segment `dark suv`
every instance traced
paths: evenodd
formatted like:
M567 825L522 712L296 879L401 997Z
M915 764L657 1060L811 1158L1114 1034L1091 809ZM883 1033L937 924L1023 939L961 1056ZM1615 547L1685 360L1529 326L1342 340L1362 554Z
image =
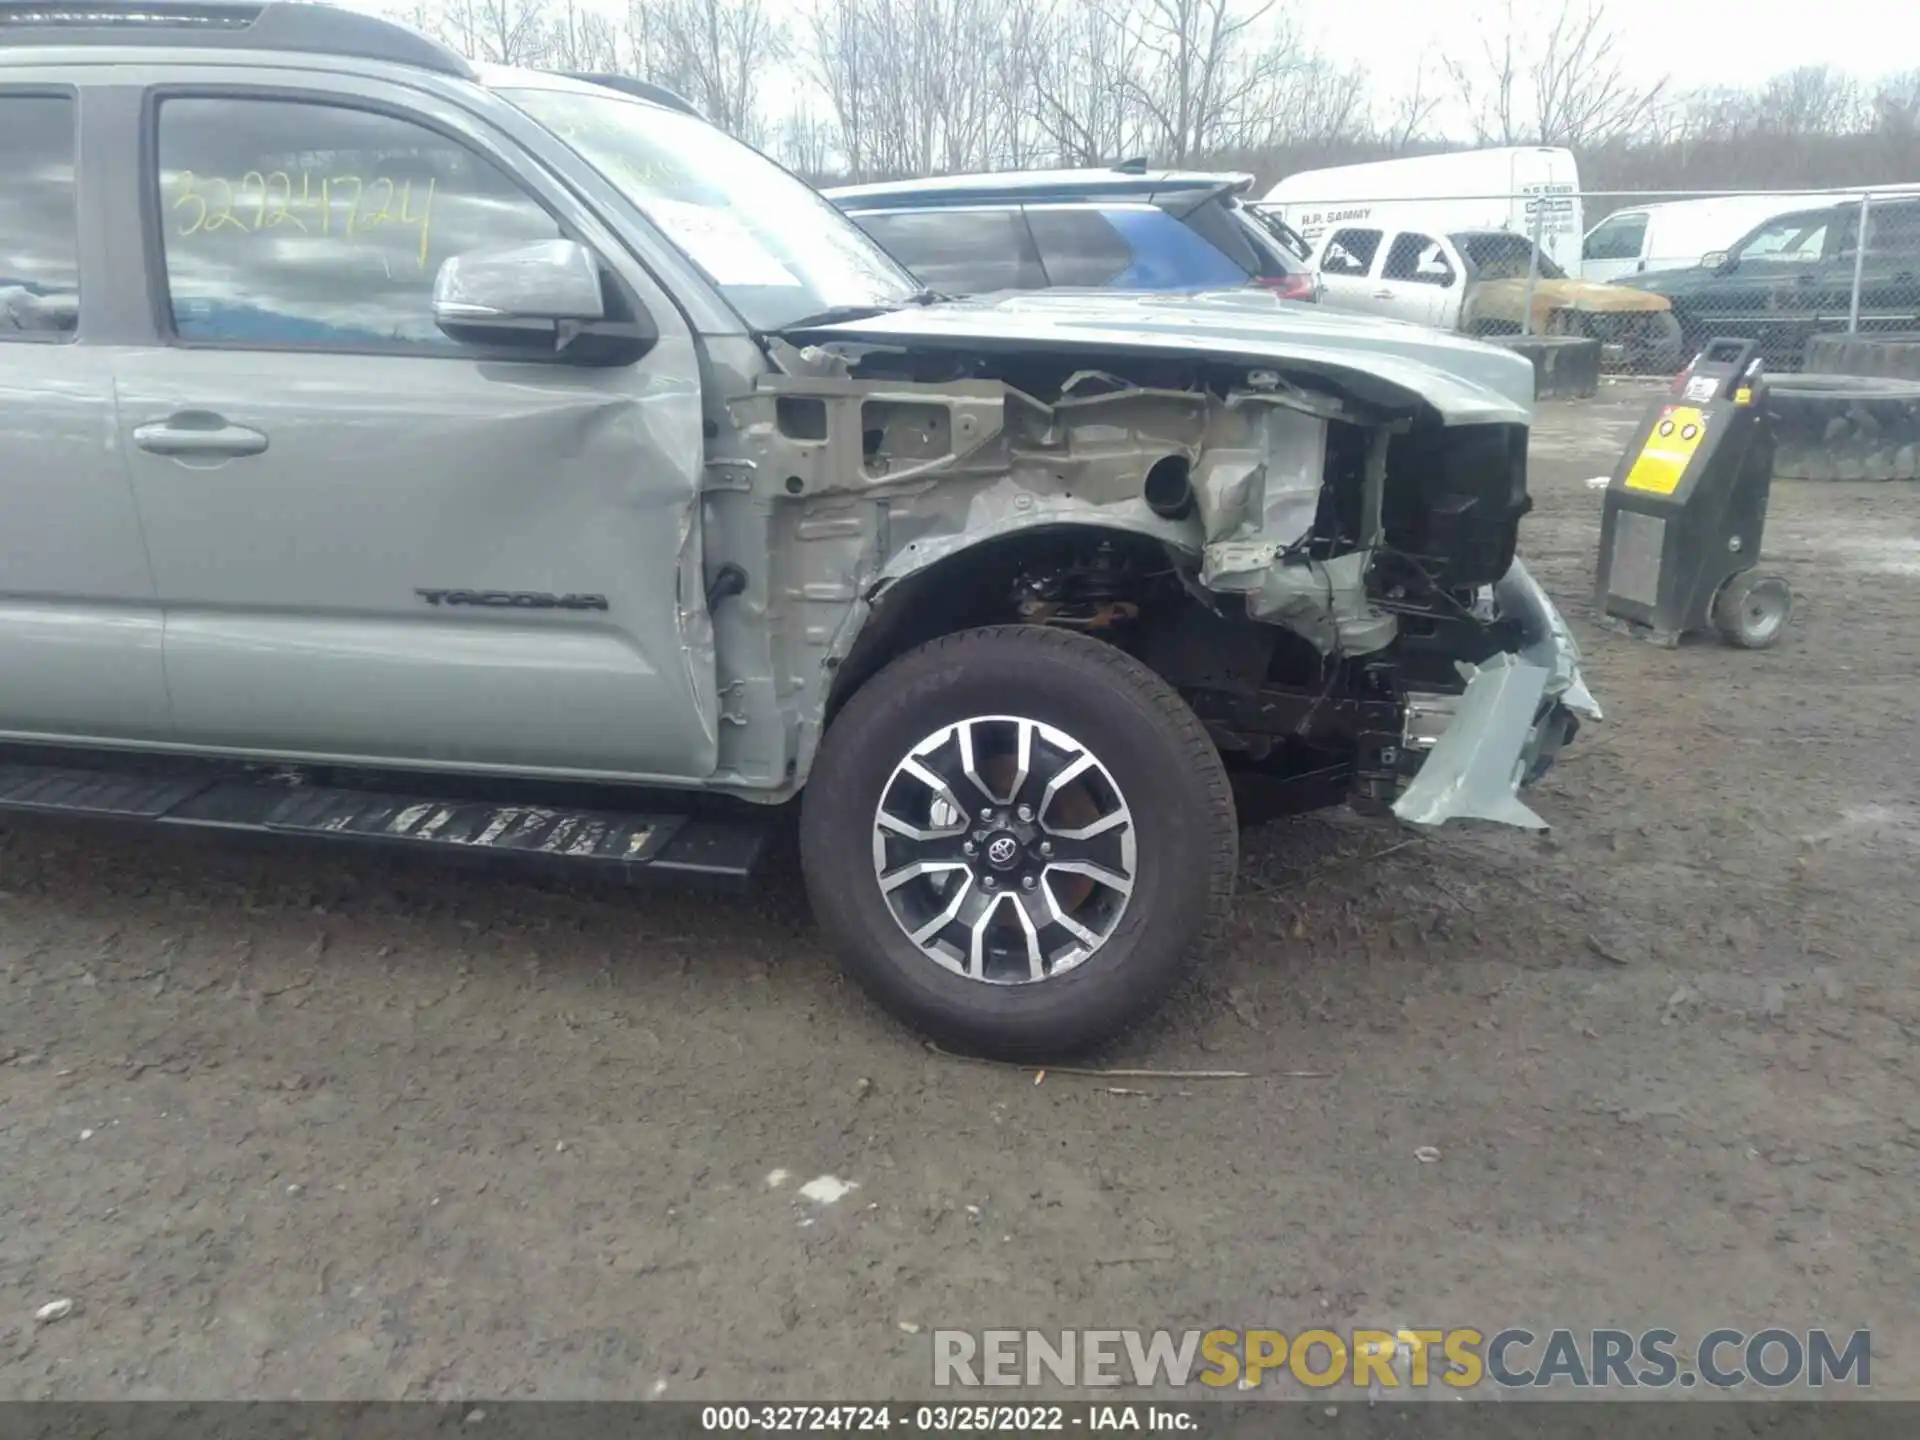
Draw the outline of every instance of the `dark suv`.
M1237 174L1158 172L1125 166L1116 169L1010 172L839 187L823 193L929 286L948 295L1075 286L1147 291L1193 291L1258 286L1289 300L1318 301L1321 287L1306 244L1275 217L1259 215L1239 202L1253 178Z
M1809 335L1843 329L1850 323L1856 274L1860 285L1858 327L1865 331L1907 331L1920 327L1920 198L1876 202L1868 207L1866 252L1859 254L1860 206L1852 201L1778 215L1757 226L1726 251L1707 254L1696 267L1631 276L1632 287L1669 296L1691 355L1716 333L1759 339L1767 362L1772 368L1798 368Z

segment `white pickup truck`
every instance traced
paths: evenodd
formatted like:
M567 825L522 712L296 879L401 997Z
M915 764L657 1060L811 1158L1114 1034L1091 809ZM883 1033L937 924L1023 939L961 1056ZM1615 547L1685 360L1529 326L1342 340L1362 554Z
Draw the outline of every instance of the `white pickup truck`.
M1614 362L1669 372L1682 365L1680 328L1665 297L1622 286L1572 279L1548 256L1540 255L1533 290L1531 326L1523 324L1532 247L1526 236L1493 229L1444 231L1373 224L1336 227L1319 237L1313 261L1322 274L1326 305L1428 324L1433 327L1484 336L1531 333L1591 336L1600 340Z

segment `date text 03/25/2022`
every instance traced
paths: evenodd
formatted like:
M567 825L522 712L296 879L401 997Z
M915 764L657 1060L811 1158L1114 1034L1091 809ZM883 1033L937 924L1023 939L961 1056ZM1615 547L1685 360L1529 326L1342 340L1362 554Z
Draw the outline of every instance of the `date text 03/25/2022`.
M1199 1428L1198 1408L1143 1404L1016 1405L879 1403L835 1405L722 1405L702 1407L701 1428L708 1432L761 1434L773 1432L892 1432L965 1434L1134 1431L1165 1433L1193 1433Z

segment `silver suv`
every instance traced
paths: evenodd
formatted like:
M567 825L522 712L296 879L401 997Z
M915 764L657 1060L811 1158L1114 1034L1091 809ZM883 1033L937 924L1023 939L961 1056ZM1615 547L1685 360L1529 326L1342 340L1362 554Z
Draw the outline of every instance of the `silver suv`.
M796 798L803 869L820 923L854 976L893 1011L951 1045L1026 1057L1097 1043L1153 1008L1231 900L1239 817L1341 802L1423 826L1467 816L1537 827L1518 793L1592 709L1565 625L1515 557L1532 395L1527 361L1430 330L1282 305L1266 294L932 296L806 185L684 110L586 80L477 65L402 26L320 4L0 0L0 806L605 866L622 873L744 877Z

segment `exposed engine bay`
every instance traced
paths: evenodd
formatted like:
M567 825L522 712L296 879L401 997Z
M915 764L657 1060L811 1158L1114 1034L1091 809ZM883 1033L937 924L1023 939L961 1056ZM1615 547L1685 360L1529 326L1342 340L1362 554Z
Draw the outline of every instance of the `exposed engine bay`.
M860 599L828 649L837 691L857 685L898 649L957 626L1015 621L1088 631L1128 651L1175 685L1202 720L1231 768L1270 783L1278 810L1345 802L1421 824L1476 817L1541 828L1516 791L1541 772L1586 716L1598 719L1567 627L1515 556L1519 521L1527 511L1525 411L1477 423L1445 423L1406 391L1368 374L1147 354L1087 367L1060 353L851 344L776 351L785 370L734 408L759 466L783 477L796 536L839 540Z

